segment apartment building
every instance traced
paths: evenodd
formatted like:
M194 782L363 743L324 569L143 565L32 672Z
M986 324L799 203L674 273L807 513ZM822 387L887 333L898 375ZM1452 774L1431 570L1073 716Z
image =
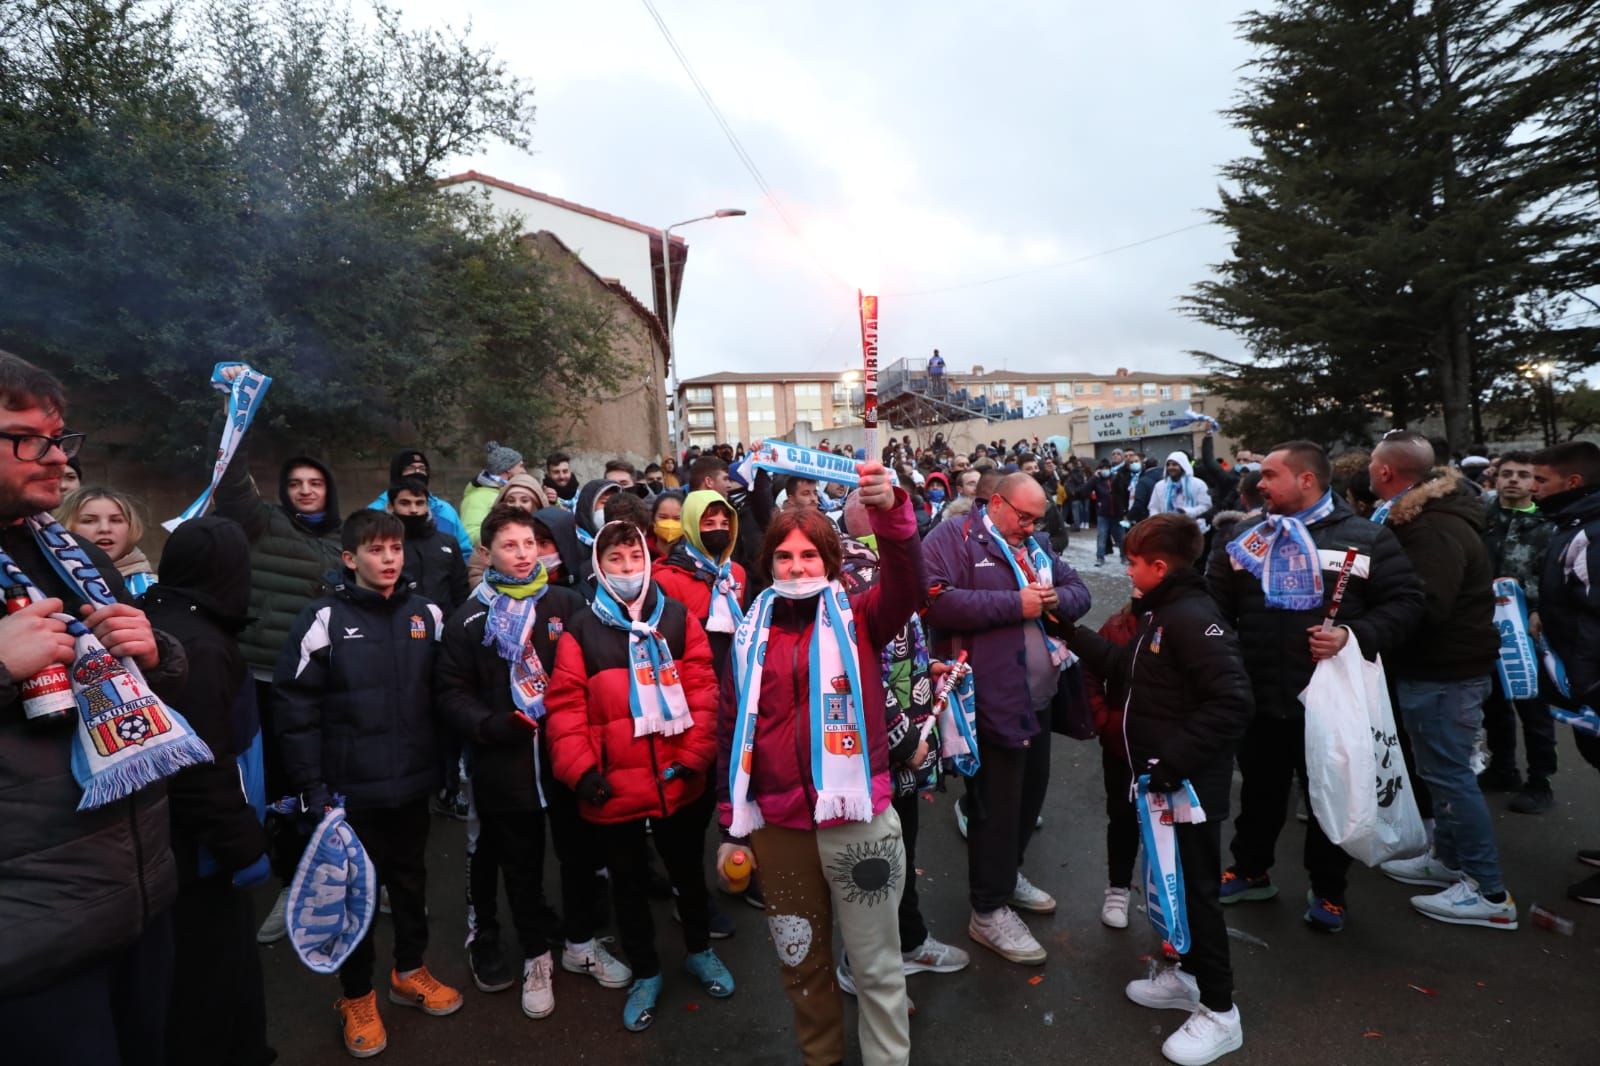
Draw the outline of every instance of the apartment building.
M990 402L1031 409L1039 414L1063 414L1079 410L1128 406L1134 404L1190 401L1206 394L1201 376L1135 371L1120 367L1110 374L1053 371L1047 372L988 370L978 364L968 373L951 372L947 374L951 388L966 388L970 394L985 394ZM1037 410L1042 399L1044 410Z
M852 388L859 388L858 375L850 372L798 371L790 373L770 372L721 372L680 381L677 402L684 417L682 446L748 442L788 433L797 422L808 422L814 430L826 430L860 423L852 408Z

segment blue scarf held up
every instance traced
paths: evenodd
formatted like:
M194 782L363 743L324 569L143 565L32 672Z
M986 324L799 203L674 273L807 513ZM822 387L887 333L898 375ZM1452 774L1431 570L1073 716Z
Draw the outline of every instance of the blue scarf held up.
M1324 593L1320 555L1308 527L1332 514L1336 506L1330 489L1315 505L1293 515L1267 514L1264 520L1241 534L1227 545L1227 553L1239 566L1261 581L1268 608L1288 610L1314 610L1321 607Z

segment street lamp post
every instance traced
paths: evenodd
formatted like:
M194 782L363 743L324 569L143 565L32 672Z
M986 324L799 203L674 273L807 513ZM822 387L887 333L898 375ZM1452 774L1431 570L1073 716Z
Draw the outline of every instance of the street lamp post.
M675 350L671 252L670 237L674 228L705 220L744 216L748 213L743 209L720 209L710 214L671 224L662 231L663 249L663 263L665 275L665 322L667 341L669 436L674 455L680 452L678 399L677 395L678 367Z
M1547 448L1556 444L1557 431L1552 376L1555 369L1553 363L1545 362L1535 367L1542 383L1541 396L1542 419L1544 426L1544 443Z

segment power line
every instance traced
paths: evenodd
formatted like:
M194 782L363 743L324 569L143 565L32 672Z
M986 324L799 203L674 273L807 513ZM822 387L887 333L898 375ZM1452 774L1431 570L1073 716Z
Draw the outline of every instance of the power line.
M739 159L780 219L809 252L823 271L842 287L848 290L855 287L839 277L822 258L777 198L752 157L745 148L725 116L701 80L651 0L641 0L657 25L665 40L721 129Z
M988 285L1033 274L1079 264L1168 238L1189 231L1216 224L1212 220L1207 220L1072 259L996 276L927 289L887 293L884 297L903 298L935 294Z

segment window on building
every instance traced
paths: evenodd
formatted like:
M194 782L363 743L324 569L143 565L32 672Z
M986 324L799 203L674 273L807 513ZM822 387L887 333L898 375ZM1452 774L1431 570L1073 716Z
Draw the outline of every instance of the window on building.
M1170 400L1172 397L1172 387L1169 385L1162 385L1159 389L1159 397L1162 399L1166 399Z
M748 419L750 441L755 441L763 438L778 436L778 427L774 410L770 407L760 409L752 407L749 412Z
M1180 398L1187 400L1192 398L1192 386L1188 385L1184 385L1180 387Z
M713 391L711 387L705 386L689 387L685 391L685 401L687 406L710 406L713 402Z
M1103 387L1101 383L1091 383L1090 391L1092 395L1102 395Z
M1088 384L1080 382L1075 385L1075 393L1078 395L1085 395L1088 391Z
M821 426L824 407L823 394L823 387L821 383L800 383L795 385L795 421L807 421L814 427Z
M832 398L835 406L843 405L848 406L850 399L851 387L847 382L839 381L832 384Z
M1124 395L1124 388L1120 385L1114 385L1112 388L1112 395L1120 397Z
M1056 396L1068 396L1072 394L1073 388L1072 384L1067 382L1057 382L1054 386L1054 392Z
M714 412L706 410L691 410L688 414L688 426L693 429L715 430Z
M751 384L746 387L746 398L750 401L764 400L771 401L774 394L772 384Z
M1142 385L1142 395L1146 397L1155 397L1157 394L1156 386L1152 383L1146 383Z
M989 386L989 391L993 397L1004 397L1008 398L1011 394L1011 387L1009 383L995 383Z

